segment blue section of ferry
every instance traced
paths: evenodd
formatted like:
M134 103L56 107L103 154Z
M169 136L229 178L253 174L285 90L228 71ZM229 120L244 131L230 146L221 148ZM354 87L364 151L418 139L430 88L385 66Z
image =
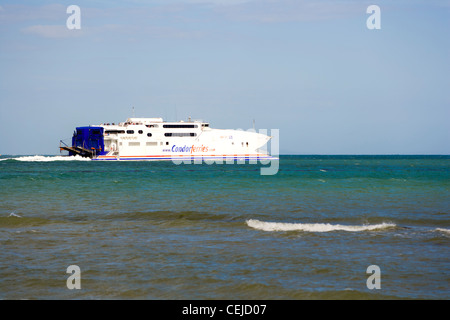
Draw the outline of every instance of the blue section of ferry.
M94 151L96 155L104 155L108 153L105 151L104 142L104 127L99 127L90 126L88 127L77 127L72 138L72 146ZM69 153L69 155L75 155Z

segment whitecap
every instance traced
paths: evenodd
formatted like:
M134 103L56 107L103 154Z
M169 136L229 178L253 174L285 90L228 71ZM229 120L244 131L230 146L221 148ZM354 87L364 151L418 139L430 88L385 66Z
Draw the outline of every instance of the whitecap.
M443 232L444 233L450 234L450 229L442 228L437 228L433 231Z
M345 225L322 223L314 223L310 224L306 223L291 223L271 222L267 222L256 220L251 219L246 221L247 225L255 229L266 231L293 231L316 232L346 231L352 232L369 231L385 229L395 227L396 225L392 223L385 223L369 225Z
M16 215L13 211L12 213L10 213L9 217L16 217L21 218L21 216L17 214Z
M91 159L89 158L82 157L77 155L73 156L48 156L37 155L33 156L24 156L12 158L4 159L1 160L13 160L29 162L43 162L62 161L91 161Z

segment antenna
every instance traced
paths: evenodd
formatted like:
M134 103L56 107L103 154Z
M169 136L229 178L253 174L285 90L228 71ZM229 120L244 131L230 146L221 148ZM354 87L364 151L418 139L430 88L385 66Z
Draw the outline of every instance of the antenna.
M135 109L133 105L132 110L132 115L134 119L135 117Z
M255 128L255 119L253 119L253 130L256 131Z

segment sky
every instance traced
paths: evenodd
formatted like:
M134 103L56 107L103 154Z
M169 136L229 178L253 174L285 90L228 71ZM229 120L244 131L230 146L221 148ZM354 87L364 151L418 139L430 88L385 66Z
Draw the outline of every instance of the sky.
M256 129L279 129L280 154L450 154L450 36L450 1L444 0L332 0L216 0L42 1L0 1L0 154L59 154L59 140L69 141L75 127L110 122L123 122L135 112L136 117L162 117L167 121L194 119L206 120L215 128L248 130L255 124ZM80 7L80 29L68 29L67 22L73 13L66 10L71 4ZM380 29L369 29L367 23L373 14L366 9L372 4L380 8Z

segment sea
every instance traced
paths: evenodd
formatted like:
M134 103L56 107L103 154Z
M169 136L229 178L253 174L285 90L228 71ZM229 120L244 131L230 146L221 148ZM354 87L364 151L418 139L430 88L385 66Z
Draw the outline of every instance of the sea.
M0 163L0 300L24 299L51 300L55 299L236 300L364 300L417 299L450 300L450 156L379 155L375 156L281 155L277 174L261 175L262 163L174 163L170 161L98 161L74 157L33 155L26 156L1 155Z

